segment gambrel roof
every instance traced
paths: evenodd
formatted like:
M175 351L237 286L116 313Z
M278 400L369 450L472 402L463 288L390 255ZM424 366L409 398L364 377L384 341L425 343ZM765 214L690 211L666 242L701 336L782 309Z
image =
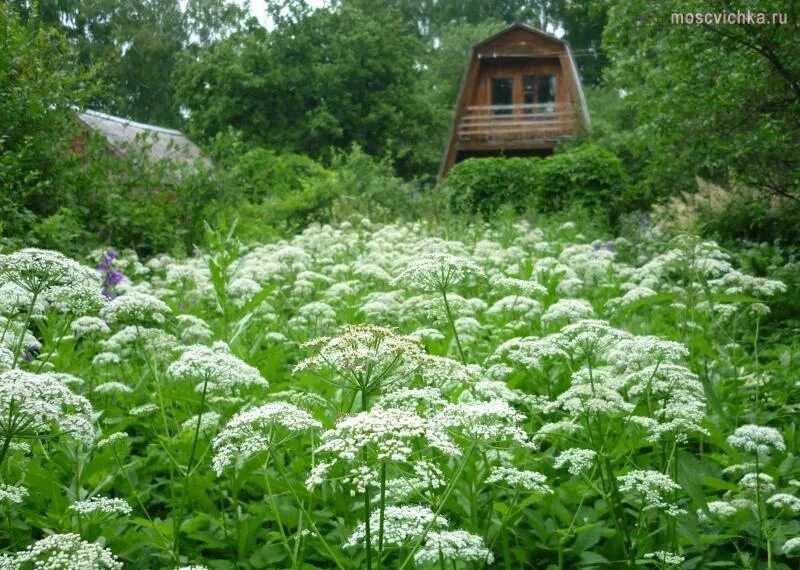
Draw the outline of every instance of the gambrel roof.
M443 178L456 160L459 149L459 126L469 105L476 105L465 99L474 97L468 93L474 91L479 69L495 60L499 62L517 58L543 60L548 58L557 59L570 91L570 100L575 107L578 124L584 129L588 129L590 125L590 117L577 67L568 43L560 38L522 23L516 23L472 46L462 78L448 138L448 142L439 172L439 179Z
M147 149L148 156L155 161L171 160L184 163L191 162L201 157L201 150L180 131L136 122L119 117L92 110L77 113L78 120L87 127L103 136L114 151L120 154L124 154L133 146L140 146Z

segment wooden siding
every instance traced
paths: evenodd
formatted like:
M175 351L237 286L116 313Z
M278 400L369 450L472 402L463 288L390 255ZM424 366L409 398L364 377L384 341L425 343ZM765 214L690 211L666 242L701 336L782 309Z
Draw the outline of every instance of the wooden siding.
M512 150L517 155L528 147L533 155L540 155L553 147L563 138L573 136L578 130L588 127L588 114L574 63L566 43L542 32L521 24L517 24L472 47L464 75L439 176L443 178L459 157L479 151L484 155L493 150L499 155ZM524 76L551 76L555 78L554 101L545 103L524 102ZM512 105L492 105L492 79L509 78L513 79Z

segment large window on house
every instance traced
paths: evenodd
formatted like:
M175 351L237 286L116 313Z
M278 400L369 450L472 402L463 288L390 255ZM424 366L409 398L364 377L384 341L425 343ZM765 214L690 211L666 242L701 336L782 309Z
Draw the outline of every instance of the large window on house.
M491 100L493 106L509 106L513 104L513 78L507 77L500 77L491 79ZM509 108L494 109L494 115L510 115L513 111Z
M540 108L530 108L525 110L526 113L548 111L552 112L555 101L556 84L554 75L540 76L529 76L523 76L523 101L525 105L538 104L548 104Z

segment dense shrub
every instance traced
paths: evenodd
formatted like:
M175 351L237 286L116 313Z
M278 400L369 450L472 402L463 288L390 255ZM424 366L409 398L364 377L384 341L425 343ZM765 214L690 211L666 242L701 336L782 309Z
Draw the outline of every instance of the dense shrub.
M800 241L797 229L800 218L800 207L796 201L788 197L779 197L758 189L735 182L726 188L697 177L697 187L694 192L684 192L663 203L652 206L653 217L664 229L702 233L723 242L733 244L740 241L771 242L797 245Z
M538 180L539 205L545 210L559 211L574 203L601 208L611 217L615 217L624 198L626 175L620 159L608 150L595 145L584 145L576 149L553 156L540 162L540 176Z
M308 181L325 177L329 174L323 166L307 156L290 153L279 154L270 149L257 147L246 151L231 164L228 175L231 181L236 184L247 199L255 203L274 198L281 198L303 190Z
M454 165L445 184L445 189L450 198L450 204L457 212L490 214L496 212L502 205L509 205L518 210L524 209L538 193L539 183L539 158L509 158L496 157L492 158L469 159Z
M63 207L75 207L75 194L59 183L65 172L76 165L65 155L63 142L69 139L76 126L69 109L88 95L82 77L70 68L70 47L66 39L56 32L23 25L16 14L4 4L0 11L0 222L5 233L18 234L29 229L37 218L55 215Z
M239 231L243 239L261 240L270 235L289 235L314 222L326 223L335 220L368 218L379 221L388 221L420 213L420 200L414 186L395 176L391 164L367 155L356 144L349 151L336 153L327 168L305 156L292 154L280 155L268 150L258 148L246 152L228 164L225 177L229 186L242 190L246 198L246 203L237 204L231 214L240 218Z
M453 168L444 186L451 205L458 212L490 214L496 212L501 205L511 206L518 211L533 210L544 212L562 211L576 205L601 208L611 221L617 218L620 210L626 209L626 173L619 158L609 151L595 145L587 144L572 150L543 159L533 158L492 158L470 159L458 164Z

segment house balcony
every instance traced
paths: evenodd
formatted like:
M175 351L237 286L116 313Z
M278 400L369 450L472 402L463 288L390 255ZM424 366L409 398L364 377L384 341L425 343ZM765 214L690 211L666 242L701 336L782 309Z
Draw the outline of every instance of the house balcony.
M480 105L467 106L465 112L458 123L457 136L459 150L530 149L553 148L560 139L574 136L581 122L572 103L541 103L537 104Z

